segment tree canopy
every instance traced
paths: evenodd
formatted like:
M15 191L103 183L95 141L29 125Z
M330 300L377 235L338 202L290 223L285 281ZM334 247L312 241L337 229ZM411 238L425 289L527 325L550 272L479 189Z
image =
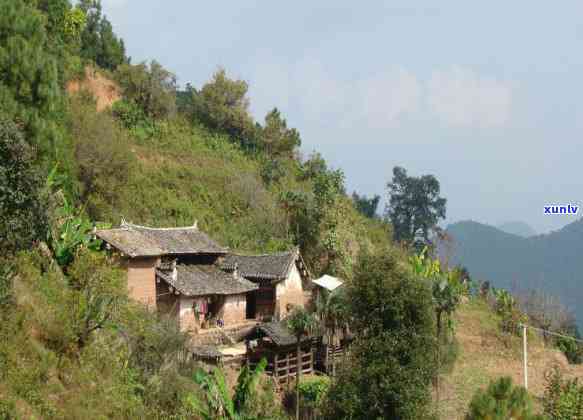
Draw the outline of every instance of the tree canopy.
M276 107L265 116L265 124L261 132L261 138L263 147L269 156L282 156L292 157L295 150L301 145L301 141L299 133L296 129L287 127L287 122L281 115L280 111Z
M125 53L125 46L123 40L115 35L111 24L106 16L102 15L102 8L100 0L79 0L78 7L86 13L86 25L81 35L81 56L96 63L99 67L114 71L119 65L130 62Z
M204 85L200 92L193 91L195 98L194 112L196 117L200 119L210 127L231 136L245 146L254 148L256 137L256 127L249 112L248 85L246 81L230 79L227 75L225 69L221 68L214 73L212 80Z
M404 168L396 166L393 170L393 180L387 184L387 189L389 202L386 209L386 218L392 223L394 234L394 240L404 242L419 249L430 243L430 231L436 227L439 220L445 219L446 211L446 199L440 196L440 183L433 175L424 175L419 177L409 176Z
M363 215L371 219L377 217L377 210L380 199L380 195L375 195L369 198L365 195L360 195L356 192L353 192L352 197L355 206L358 211Z
M9 253L30 247L34 240L42 238L46 232L46 212L41 204L42 182L40 174L33 164L35 158L31 146L26 143L21 132L14 123L0 116L0 254Z
M466 420L479 420L492 419L496 420L511 419L538 420L542 420L544 417L533 414L532 403L527 391L522 387L518 386L514 386L510 377L502 377L490 384L486 390L479 390L474 396L470 404L469 412L466 417Z
M23 0L0 0L0 107L7 118L18 121L23 129L25 137L30 142L41 146L46 152L54 140L54 133L45 120L55 111L61 98L57 60L49 51L47 33L45 28L43 15L28 2Z
M119 67L116 73L116 78L122 89L125 98L138 106L143 112L147 116L154 119L158 119L173 116L176 111L176 77L159 63L154 60L149 64L144 62L137 65L124 64Z
M430 399L430 385L436 373L435 349L436 345L431 290L427 283L418 281L409 269L401 263L402 256L395 250L388 250L377 255L362 254L356 267L353 281L346 285L351 317L350 328L356 335L347 364L341 368L337 381L330 390L328 418L365 418L416 419L425 417Z

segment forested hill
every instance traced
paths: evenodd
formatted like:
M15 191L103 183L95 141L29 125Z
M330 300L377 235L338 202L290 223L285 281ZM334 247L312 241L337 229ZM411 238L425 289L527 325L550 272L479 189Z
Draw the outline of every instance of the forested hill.
M501 224L497 226L497 228L507 233L513 234L518 236L525 237L535 236L537 233L531 226L524 222L518 221L511 221L507 222Z
M452 261L467 267L473 277L482 280L487 280L497 287L519 290L535 288L546 291L561 298L562 302L570 306L576 313L579 326L583 321L583 307L579 304L583 299L583 260L581 253L583 246L583 219L580 219L557 231L547 234L524 238L504 232L494 227L471 221L458 222L447 227L447 231L454 240Z

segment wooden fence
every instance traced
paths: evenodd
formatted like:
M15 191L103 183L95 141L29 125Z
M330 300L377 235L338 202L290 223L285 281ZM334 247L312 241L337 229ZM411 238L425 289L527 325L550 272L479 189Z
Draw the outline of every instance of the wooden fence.
M311 374L314 370L314 355L312 349L301 349L299 364L297 360L297 352L295 348L289 347L278 351L255 353L259 356L265 357L268 363L266 369L266 373L274 378L275 383L279 386L288 385L294 380L298 368L298 364L301 370L301 374ZM261 357L250 357L248 360L251 367L255 367Z
M342 344L334 345L326 345L322 344L317 348L315 360L315 369L323 373L333 376L335 375L335 367L337 368L346 352L347 346Z

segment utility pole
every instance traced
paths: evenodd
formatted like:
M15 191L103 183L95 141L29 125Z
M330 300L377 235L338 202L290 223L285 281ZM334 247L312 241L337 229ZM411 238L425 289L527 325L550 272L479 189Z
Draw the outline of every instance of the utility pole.
M527 356L527 326L523 324L522 323L523 337L523 361L524 381L524 385L525 389L528 389L528 377Z

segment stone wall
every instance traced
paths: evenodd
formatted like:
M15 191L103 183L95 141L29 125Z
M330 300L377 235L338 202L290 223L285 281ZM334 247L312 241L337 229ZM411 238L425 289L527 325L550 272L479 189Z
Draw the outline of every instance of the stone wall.
M127 268L127 282L129 297L154 309L156 308L156 283L155 268L158 262L158 257L152 258L131 258L127 260L125 264Z

